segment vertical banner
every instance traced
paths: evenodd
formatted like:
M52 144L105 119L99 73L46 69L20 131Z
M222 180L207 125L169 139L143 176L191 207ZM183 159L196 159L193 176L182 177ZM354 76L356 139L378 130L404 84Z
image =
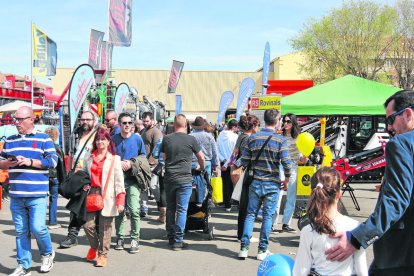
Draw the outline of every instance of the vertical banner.
M168 84L167 93L175 93L183 68L184 64L184 62L173 60L173 62L171 70Z
M116 90L115 97L115 105L114 109L117 115L118 115L122 112L127 101L127 98L130 92L129 87L126 83L123 83L119 84Z
M78 67L72 77L69 89L68 100L69 109L70 125L70 132L72 133L74 129L78 114L84 102L88 92L91 86L95 81L95 76L93 68L87 64L83 64Z
M240 117L243 112L244 112L248 102L248 100L253 93L255 88L255 81L251 78L245 78L242 82L240 86L240 90L238 96L237 105L236 118L238 121Z
M267 91L268 84L268 80L270 65L270 45L268 41L265 46L263 61L263 66L262 85L262 95L265 95Z
M175 114L177 115L182 113L182 96L180 95L176 95L176 109Z
M105 41L103 41L101 47L100 67L100 69L107 70L108 68L108 43Z
M109 9L109 42L116 46L121 46L128 47L131 45L132 33L132 0L110 0Z
M219 126L222 121L228 108L232 102L234 98L234 95L232 91L227 91L223 93L220 101L218 115L218 124Z
M52 40L43 32L39 29L32 23L32 30L33 52L33 59L32 63L33 71L33 75L41 77L50 76L56 76L57 54L57 47L56 43Z
M104 32L96 31L98 30L91 29L90 40L89 51L89 55L88 64L91 65L94 69L98 69L100 68L101 56L102 44L104 36Z
M112 44L108 42L107 43L107 70L112 70L112 58L113 48L113 44Z

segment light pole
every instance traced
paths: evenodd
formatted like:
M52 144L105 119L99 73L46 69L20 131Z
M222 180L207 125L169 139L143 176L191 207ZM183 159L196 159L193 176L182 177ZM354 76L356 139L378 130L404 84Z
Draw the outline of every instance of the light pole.
M319 71L320 75L319 77L320 81L320 85L322 82L322 62L323 60L320 56L318 59L319 65L319 69L320 73Z

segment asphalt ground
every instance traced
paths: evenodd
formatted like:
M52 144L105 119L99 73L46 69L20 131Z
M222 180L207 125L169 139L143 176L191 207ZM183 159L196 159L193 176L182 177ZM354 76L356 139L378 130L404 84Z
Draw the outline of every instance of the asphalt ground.
M63 198L59 198L58 221L63 227L50 231L56 254L54 267L48 275L112 275L210 275L256 275L259 263L256 259L257 249L257 244L252 244L249 253L249 258L243 261L236 259L240 245L236 238L237 228L237 211L235 207L230 213L219 207L212 208L210 221L214 227L214 240L209 240L208 235L198 231L192 231L185 234L185 239L189 244L189 248L179 251L172 251L168 245L168 241L162 239L166 233L164 225L156 222L157 214L155 204L151 201L149 215L141 220L141 228L140 251L136 254L130 254L127 250L121 251L110 250L108 257L108 265L103 268L94 267L92 263L87 262L85 258L90 245L82 229L79 238L79 245L68 249L59 249L58 244L66 237L69 218L69 213L64 207L67 201ZM0 275L6 275L12 272L16 266L15 233L8 202L4 200L3 208L0 212ZM360 221L364 221L374 208L378 195L375 191L375 184L354 184L355 194L361 206L361 211L356 211L347 191L342 200L348 215ZM271 233L269 249L272 253L279 253L288 255L294 259L299 243L300 231L296 233L287 233L283 232ZM35 240L32 239L33 264L32 275L39 275L40 263L40 257ZM260 222L256 222L254 230L254 236L259 237ZM372 260L372 246L367 251L368 265ZM292 227L297 229L297 219L293 219ZM112 242L116 241L114 228ZM127 238L126 243L128 248L129 242Z

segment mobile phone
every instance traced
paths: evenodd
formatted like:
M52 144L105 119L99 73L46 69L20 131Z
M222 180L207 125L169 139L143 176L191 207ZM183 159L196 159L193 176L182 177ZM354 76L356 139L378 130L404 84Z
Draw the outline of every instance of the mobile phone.
M15 155L4 153L6 152L1 152L0 156L6 159L11 159L13 161L17 161L17 159Z

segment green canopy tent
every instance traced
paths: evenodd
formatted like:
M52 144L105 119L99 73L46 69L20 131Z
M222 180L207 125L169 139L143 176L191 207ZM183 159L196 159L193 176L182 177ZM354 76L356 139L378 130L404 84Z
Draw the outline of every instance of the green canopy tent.
M302 91L286 97L282 98L282 114L291 113L298 115L384 115L385 111L383 105L386 99L400 89L395 87L383 84L351 75L348 75L343 77Z

